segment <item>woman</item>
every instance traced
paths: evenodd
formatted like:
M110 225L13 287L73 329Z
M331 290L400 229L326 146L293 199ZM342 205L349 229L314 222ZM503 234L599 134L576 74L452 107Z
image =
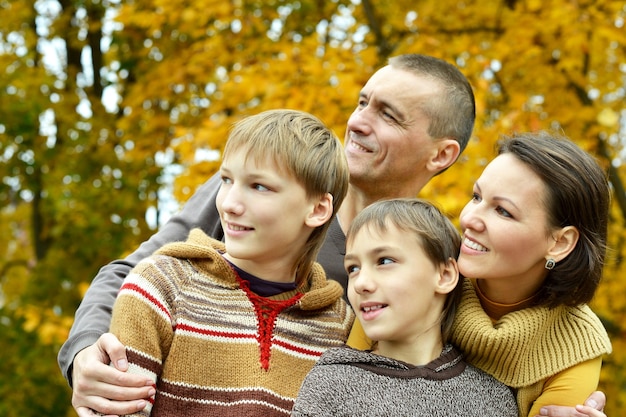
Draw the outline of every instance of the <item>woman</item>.
M516 135L501 142L498 156L487 166L474 186L472 199L461 212L460 221L463 237L458 263L461 274L468 278L452 332L452 342L463 351L468 362L486 371L516 390L520 416L536 416L542 406L551 404L578 405L597 387L603 355L611 352L610 340L600 321L586 304L592 299L600 280L605 259L610 192L606 176L594 159L569 140L541 133Z

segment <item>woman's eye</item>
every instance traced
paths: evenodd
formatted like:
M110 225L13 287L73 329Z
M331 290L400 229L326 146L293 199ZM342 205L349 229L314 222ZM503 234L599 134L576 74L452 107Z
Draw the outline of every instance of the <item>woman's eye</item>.
M508 218L513 218L513 217L510 212L500 206L499 206L496 208L496 212L501 215Z

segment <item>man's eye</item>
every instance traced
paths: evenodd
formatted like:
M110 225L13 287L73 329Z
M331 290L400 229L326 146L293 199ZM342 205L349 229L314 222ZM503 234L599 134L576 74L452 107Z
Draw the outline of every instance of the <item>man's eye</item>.
M393 122L396 122L396 119L391 113L387 112L383 112L383 118L384 118Z

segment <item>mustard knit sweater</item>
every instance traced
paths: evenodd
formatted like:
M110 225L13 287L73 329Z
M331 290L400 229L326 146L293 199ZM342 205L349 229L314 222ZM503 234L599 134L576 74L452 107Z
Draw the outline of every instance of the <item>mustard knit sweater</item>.
M464 293L454 324L451 342L460 348L468 362L492 375L505 384L517 390L517 399L520 416L527 416L532 405L542 392L545 381L550 377L570 367L611 352L611 344L605 329L598 318L587 305L572 307L563 306L552 309L540 307L532 307L506 314L494 323L483 309L470 279L464 282Z
M114 307L111 329L127 347L130 371L150 376L156 383L157 393L145 410L137 415L180 416L288 416L302 381L324 351L344 344L355 315L342 298L342 289L338 283L327 280L321 266L315 264L308 279L294 291L271 297L260 297L249 289L248 282L241 279L219 253L225 249L222 243L195 229L186 242L168 244L152 256L139 263L126 278Z

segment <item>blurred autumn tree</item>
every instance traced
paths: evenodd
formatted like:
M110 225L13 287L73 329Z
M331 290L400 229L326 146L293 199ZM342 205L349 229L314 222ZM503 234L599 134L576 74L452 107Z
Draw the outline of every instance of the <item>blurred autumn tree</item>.
M626 283L624 279L626 200L622 183L626 112L624 108L626 69L625 2L598 0L409 1L355 0L314 1L190 0L0 0L0 374L0 416L72 415L69 392L56 366L56 352L66 336L81 295L101 265L130 251L151 234L162 213L164 201L158 194L168 186L172 168L181 168L173 187L175 199L182 204L215 169L230 125L241 116L276 107L300 108L318 115L342 137L346 121L367 78L392 55L409 52L427 53L455 63L467 75L475 89L478 111L474 138L458 164L430 183L421 196L435 200L454 217L467 200L472 183L492 154L497 135L518 130L558 129L598 157L609 171L615 194L610 228L611 261L593 307L602 316L614 343L614 354L607 357L601 387L608 395L607 415L616 416L626 404Z

